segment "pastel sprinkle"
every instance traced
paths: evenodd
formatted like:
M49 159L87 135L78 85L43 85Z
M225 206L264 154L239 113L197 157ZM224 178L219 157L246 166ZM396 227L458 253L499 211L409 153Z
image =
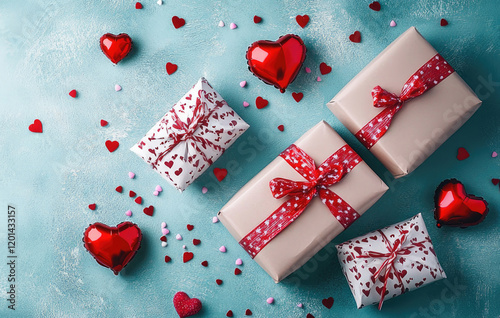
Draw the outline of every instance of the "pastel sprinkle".
M184 246L181 248L186 249L186 245L182 245Z
M321 82L322 81L320 77L318 76L316 80L318 81L316 82Z
M237 27L237 25L235 23L231 23L230 25L230 29L236 29Z
M170 233L169 229L165 228L162 228L162 234L165 235L166 235Z
M235 262L235 263L237 266L241 266L243 263L241 259L239 257Z
M243 87L242 88L246 86L247 82L245 81L241 81L239 85L241 86L239 87Z
M270 297L266 300L268 304L273 304L274 302L274 298L272 297Z
M162 5L163 3L163 1L162 0L158 0L157 3L158 5Z
M167 226L166 222L162 222L161 224L161 228L166 228Z
M305 68L306 73L311 73L311 69L308 67Z
M206 187L202 187L202 194L206 194L208 192L208 188Z
M215 215L212 219L213 224L214 223L218 223L219 221L218 217L216 216Z
M120 85L116 84L115 85L115 91L117 91L117 92L122 90L122 87Z
M390 25L390 27L395 27L397 25L395 21L393 20L391 20Z
M131 217L132 215L132 211L131 210L127 210L125 213L127 217L128 216Z
M218 25L220 27L224 27L225 25L225 23L221 20Z
M248 102L244 101L243 104L244 107L248 107L250 104Z
M177 240L182 240L182 236L179 234L177 234L176 237Z
M498 153L494 151L491 156L494 158L496 158L498 155Z
M220 252L225 253L227 251L225 246L221 246L219 249Z
M161 246L164 247L165 247L169 244L166 242L161 242Z
M304 304L300 303L296 305L298 306L297 307L301 308L304 306L302 305Z
M129 172L128 175L130 179L133 179L135 177L135 173L131 172Z
M162 187L159 185L158 184L155 188L156 191L161 192L163 191Z
M159 192L155 190L153 193L154 196L158 196L159 194Z

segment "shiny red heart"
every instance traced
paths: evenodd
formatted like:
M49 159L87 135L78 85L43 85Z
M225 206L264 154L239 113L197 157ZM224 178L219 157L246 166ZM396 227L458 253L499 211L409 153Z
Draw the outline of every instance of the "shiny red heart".
M488 204L483 198L472 195L466 193L464 185L459 181L455 179L444 180L437 188L434 196L435 206L434 219L436 219L438 228L443 225L454 226L459 226L463 228L474 225L476 225L483 221L489 211Z
M228 172L227 169L221 168L214 168L213 172L218 181L220 182L226 177Z
M39 119L35 119L33 124L29 125L29 131L31 132L38 133L42 133L43 131L43 129L41 121Z
M306 56L306 48L301 38L296 35L288 34L281 37L276 41L270 41L262 40L252 43L247 52L246 55L250 71L261 80L268 84L273 85L283 93L290 83L295 79L301 68Z
M200 300L196 298L191 298L185 293L180 291L175 294L173 300L174 306L180 318L185 318L197 314L202 308L202 304Z
M132 41L129 35L124 33L118 35L114 35L109 33L103 35L100 39L100 46L103 53L115 64L119 62L128 55L132 48Z
M109 152L114 152L119 146L119 142L117 141L113 141L107 140L105 143L105 145Z
M354 33L349 36L349 40L355 43L360 43L361 41L361 33L359 31L355 31Z
M136 225L130 222L123 222L114 227L110 227L101 223L95 223L91 225L85 230L83 240L84 246L95 259L100 264L105 267L110 268L116 276L130 261L134 256L141 245L142 235L140 228Z

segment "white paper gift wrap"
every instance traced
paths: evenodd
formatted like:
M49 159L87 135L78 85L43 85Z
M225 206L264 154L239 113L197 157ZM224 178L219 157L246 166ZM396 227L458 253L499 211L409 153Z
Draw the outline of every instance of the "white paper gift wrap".
M181 98L161 120L153 126L149 132L135 145L131 149L176 188L182 191L214 163L234 141L249 128L249 126L210 85L205 78L201 78L185 96Z
M421 214L419 214L407 220L347 241L337 246L338 256L342 269L350 287L358 308L378 303L380 309L383 301L441 279L447 278L438 260Z

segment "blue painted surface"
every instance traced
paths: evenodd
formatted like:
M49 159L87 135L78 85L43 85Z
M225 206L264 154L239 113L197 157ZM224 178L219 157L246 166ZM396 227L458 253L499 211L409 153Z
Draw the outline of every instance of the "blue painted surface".
M176 317L171 298L178 289L203 300L202 317L223 317L229 308L240 318L249 307L256 317L305 317L308 311L317 317L338 316L402 316L497 317L499 313L499 190L489 180L499 176L500 158L491 158L492 151L500 152L499 100L500 95L498 3L494 0L452 1L383 1L380 13L368 9L368 1L218 1L166 0L162 7L154 1L143 1L143 10L135 10L133 1L4 1L0 2L0 211L0 292L0 317L153 317ZM392 188L372 209L290 278L277 285L247 256L220 223L212 224L211 219L233 194L285 148L321 119L327 120ZM397 36L411 26L416 26L485 102L478 112L411 176L394 181L382 165L354 138L326 108L325 103ZM202 76L206 77L251 127L214 165L229 168L229 176L219 184L209 171L181 195L128 149ZM421 211L448 279L386 302L381 313L373 306L358 311L332 248L334 244L407 218ZM302 72L284 95L249 74L244 57L247 46L257 39L275 39L286 33L300 34L309 49L305 65L312 68L312 74ZM134 213L131 219L144 230L143 246L133 260L118 277L96 263L83 247L82 234L88 224L98 221L112 225L128 219L123 212L130 208ZM434 187L450 176L462 180L470 192L486 197L492 209L483 224L467 229L435 228L432 215ZM17 312L7 310L6 224L7 203L17 208ZM114 67L99 50L98 38L106 32L130 34L134 42L133 54ZM145 203L156 206L155 217L147 217L127 195L113 191L118 184L143 196ZM160 247L160 222L166 221L171 232L167 248ZM44 134L31 134L27 128L36 117L43 121ZM333 66L333 72L316 82L320 61ZM196 254L194 260L184 265L181 261L183 243ZM296 14L308 14L312 20L304 30L293 21ZM110 154L103 145L108 138L121 142L118 151ZM472 154L466 161L456 161L456 149L462 145ZM267 108L257 111L253 102L259 94L271 102ZM184 27L175 31L170 21L173 14L187 19ZM355 29L362 32L362 44L353 44L346 39ZM242 276L233 276L234 260L239 257L244 261ZM168 77L164 65L170 61L179 65L179 71ZM330 311L321 305L322 298L334 296L335 304ZM304 91L304 99L298 104L291 97L291 91ZM158 198L151 194L158 183L165 189ZM200 238L203 244L193 248L191 238ZM80 93L75 100L67 95L73 88ZM256 14L264 18L258 26L251 19ZM169 265L162 262L166 253L174 259ZM111 122L105 129L99 126L100 118ZM485 87L484 81L491 77L496 86ZM187 222L196 225L192 233L185 230ZM440 18L448 19L448 27L439 27ZM220 244L228 247L226 255L217 251ZM89 211L87 205L96 202L97 211ZM206 269L199 264L205 258L211 264ZM129 180L127 171L134 171L138 177ZM184 241L175 241L174 234L182 233ZM275 297L275 305L266 304L267 297ZM239 26L235 31L227 27L233 21ZM115 93L114 84L120 84L124 90ZM220 19L227 23L225 28L216 27ZM283 134L275 128L280 124L286 125ZM206 185L210 191L203 196L200 189ZM241 80L249 82L246 88L238 87ZM220 287L215 284L217 277L225 281ZM252 105L246 109L241 106L244 100ZM398 27L388 27L393 18Z

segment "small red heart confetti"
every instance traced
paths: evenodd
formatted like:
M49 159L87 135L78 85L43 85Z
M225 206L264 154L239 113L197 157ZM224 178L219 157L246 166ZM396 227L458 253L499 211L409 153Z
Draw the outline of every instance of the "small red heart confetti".
M296 21L303 29L309 23L309 19L310 19L308 15L297 15L296 17Z
M253 18L254 23L258 24L259 23L263 20L262 19L260 16L255 15Z
M42 124L40 120L39 119L35 119L33 123L34 124L29 125L29 131L35 133L42 133L43 131Z
M498 185L500 181L500 179L494 178L490 181L492 181L493 185Z
M227 169L223 168L214 168L213 172L218 181L221 182L227 175Z
M135 5L135 8L138 9L142 9L143 7L143 5L139 2L138 1Z
M233 313L232 310L230 310L226 313L226 317L233 317Z
M235 268L234 273L235 275L239 275L243 272L238 268Z
M375 11L380 11L381 9L381 4L377 1L375 1L369 4L369 8Z
M269 101L259 96L256 99L256 107L259 109L261 109L267 106L268 106Z
M105 120L101 119L100 122L101 127L104 127L108 125L108 122Z
M187 227L188 231L192 231L194 228L194 226L190 224L187 224Z
M184 252L183 257L183 263L185 263L193 259L194 255L192 252Z
M122 193L123 189L123 187L122 186L118 186L115 190L120 193Z
M200 300L196 298L190 298L186 293L182 292L177 292L174 296L173 300L174 306L180 318L183 318L195 315L202 309L202 304Z
M332 67L327 65L325 62L321 62L323 63L320 63L320 73L323 75L329 74L332 70Z
M171 256L170 258L167 254L165 257L165 263L169 263L171 260Z
M354 33L349 36L349 40L352 42L356 43L360 43L361 41L361 33L359 31L355 31Z
M165 242L167 242L167 237L164 235L160 237L160 241Z
M178 16L173 16L172 18L172 22L175 28L176 29L177 29L185 25L185 20L182 18L176 17Z
M217 286L218 284L219 286L224 282L220 279L216 279Z
M202 266L207 267L208 265L208 261L204 260L206 261L202 261L201 264Z
M119 142L117 141L113 141L107 140L105 143L105 145L109 152L114 152L119 146Z
M284 125L280 125L277 127L279 131L283 132L284 130Z
M304 95L304 94L300 92L298 93L293 92L292 95L292 96L297 103L301 101Z
M312 314L308 313L306 317L307 318L315 318Z
M193 239L193 245L197 246L198 245L202 242L198 239Z
M462 147L460 147L458 148L457 159L461 161L466 159L470 156L466 149Z
M88 206L90 210L94 211L96 208L96 204L94 203L92 204L91 204Z
M71 98L76 98L77 94L77 91L73 89L73 91L72 89L69 93L69 96L73 97Z
M166 70L168 75L171 75L177 71L178 67L177 65L169 62L166 65Z
M323 298L322 303L326 308L331 309L334 303L334 301L333 297L329 297L329 298L324 299Z
M252 315L252 311L250 309L246 309L245 314L247 316L251 316Z
M142 198L143 197L139 196L134 200L137 204L142 204Z
M131 198L136 196L136 193L133 191L129 191L129 197L131 197Z
M443 26L447 26L448 25L448 21L445 19L441 19L440 21L440 25Z
M150 206L143 209L144 214L149 215L147 216L152 216L154 212L154 206L150 205Z

